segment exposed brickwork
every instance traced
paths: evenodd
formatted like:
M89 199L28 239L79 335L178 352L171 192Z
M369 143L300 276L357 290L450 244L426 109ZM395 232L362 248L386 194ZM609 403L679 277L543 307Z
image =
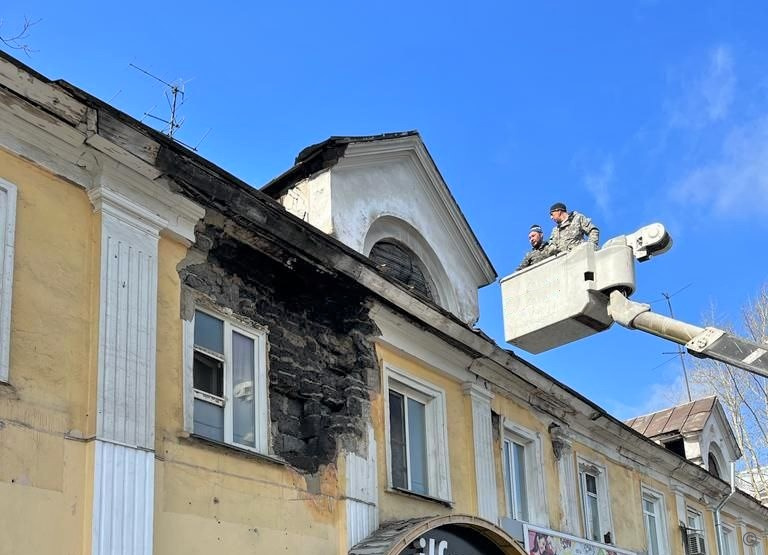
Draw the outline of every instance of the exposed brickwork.
M318 271L302 261L293 260L283 264L224 233L219 225L199 224L197 232L197 242L179 273L183 284L212 298L217 305L231 309L236 314L268 328L269 357L268 372L272 446L274 453L302 471L315 472L319 465L334 462L339 442L352 449L367 438L365 431L370 409L368 388L376 385L378 373L376 355L370 338L379 332L369 316L369 304L364 290L350 280Z

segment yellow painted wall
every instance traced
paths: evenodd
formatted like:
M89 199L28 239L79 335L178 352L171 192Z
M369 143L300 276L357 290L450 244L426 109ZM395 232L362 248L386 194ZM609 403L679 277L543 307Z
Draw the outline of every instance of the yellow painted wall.
M0 555L12 555L45 553L80 554L86 545L86 521L90 522L89 480L86 475L88 444L64 436L85 437L93 427L92 371L96 355L94 336L94 294L98 287L98 221L84 190L61 180L10 154L0 150L0 176L18 187L12 309L9 383L0 385Z
M401 493L388 490L387 461L384 401L380 395L374 399L371 409L377 446L380 517L381 521L394 520L429 515L443 515L451 512L476 515L477 511L474 460L474 441L472 435L471 400L463 392L460 384L415 359L403 355L379 343L377 350L384 378L385 366L389 365L412 376L419 378L445 391L446 415L449 430L448 437L449 463L452 495L454 504L452 509L442 504Z
M187 249L182 245L164 237L160 240L158 256L158 324L156 442L155 553L159 555L227 553L290 553L337 554L346 552L343 533L344 514L340 494L336 465L327 465L311 480L314 486L310 488L305 477L287 466L262 460L226 447L210 445L186 436L183 429L183 325L180 315L181 292L177 265L186 255Z

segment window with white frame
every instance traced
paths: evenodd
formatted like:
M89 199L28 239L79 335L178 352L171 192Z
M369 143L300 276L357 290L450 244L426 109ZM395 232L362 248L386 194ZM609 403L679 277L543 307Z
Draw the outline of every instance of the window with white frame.
M642 493L642 504L643 516L646 532L648 555L666 555L669 553L666 523L666 513L663 495L647 488L643 488Z
M585 538L604 543L613 543L617 540L611 536L611 520L606 472L604 468L591 462L579 458L579 473Z
M542 525L547 525L543 474L540 470L543 464L541 453L540 439L537 434L505 419L503 424L502 459L505 494L508 516L514 519Z
M192 432L196 435L220 442L263 453L268 451L268 416L266 370L266 332L246 327L214 313L198 309L190 326L191 332L190 351L192 396Z
M704 555L706 550L703 519L702 514L698 511L689 507L686 510L686 555Z
M16 186L0 178L0 381L8 381L9 377L10 350L11 314L14 256L16 203L17 195Z
M444 392L428 383L416 379L392 368L388 368L387 390L389 479L392 488L449 501L450 488Z

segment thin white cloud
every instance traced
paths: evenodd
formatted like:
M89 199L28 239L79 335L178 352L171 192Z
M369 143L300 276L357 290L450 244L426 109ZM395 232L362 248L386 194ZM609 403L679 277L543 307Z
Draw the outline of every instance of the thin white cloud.
M720 45L711 54L709 68L702 86L702 94L705 99L705 105L710 121L718 121L726 117L733 101L736 82L736 77L733 67L733 59L729 48Z
M687 173L673 189L673 199L683 204L694 204L702 208L708 213L722 217L752 217L750 208L766 206L768 202L768 114L757 119L740 126L732 128L723 141L718 155L714 160Z
M583 180L586 188L593 197L596 205L605 216L611 213L610 209L611 199L611 188L614 181L614 165L612 160L606 160L595 170L585 174Z
M718 45L709 52L706 67L690 74L674 75L674 79L679 82L681 94L677 100L671 104L670 124L674 127L699 127L724 120L728 116L735 97L737 80L731 48L726 45Z

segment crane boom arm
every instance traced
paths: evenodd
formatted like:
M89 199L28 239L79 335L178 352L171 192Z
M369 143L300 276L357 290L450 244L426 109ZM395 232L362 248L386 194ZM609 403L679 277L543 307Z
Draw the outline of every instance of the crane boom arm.
M704 328L651 312L649 305L629 300L619 291L612 291L609 297L608 311L613 321L627 328L641 330L685 346L690 354L699 358L708 358L729 364L768 378L768 345L760 345L713 327Z

